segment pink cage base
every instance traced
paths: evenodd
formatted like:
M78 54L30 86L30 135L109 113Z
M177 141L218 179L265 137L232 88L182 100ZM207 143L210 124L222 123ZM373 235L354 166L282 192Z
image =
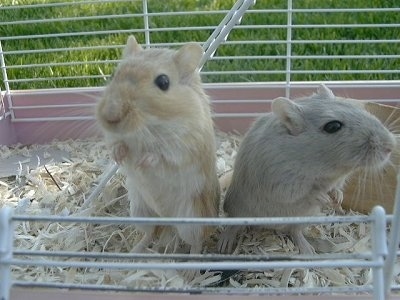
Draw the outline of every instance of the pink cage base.
M37 90L11 91L10 95L3 94L6 112L8 108L7 96L11 96L15 116L18 121L14 121L9 117L0 121L0 145L23 144L43 144L55 139L61 140L72 139L82 139L98 135L99 131L93 117L94 105L101 94L103 88L82 88L78 89L59 89ZM214 120L217 129L227 132L235 131L243 134L255 118L251 116L240 116L235 114L268 112L270 108L270 100L285 95L285 84L255 83L248 84L205 84L206 91L212 100L213 109L216 114ZM350 83L342 84L337 83L327 84L336 95L356 99L371 100L390 105L399 106L400 84L383 85L365 82L354 85ZM302 83L290 84L291 98L309 95L315 91L317 84ZM29 121L29 118L58 118L68 116L68 120ZM71 105L80 105L82 107L66 108ZM84 120L75 120L83 116L87 118ZM28 108L17 108L20 106L27 106Z

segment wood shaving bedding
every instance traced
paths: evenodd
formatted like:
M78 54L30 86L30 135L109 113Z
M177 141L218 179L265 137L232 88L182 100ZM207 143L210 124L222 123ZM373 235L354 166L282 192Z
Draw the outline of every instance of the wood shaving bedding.
M102 141L96 138L82 141L58 141L45 145L34 145L27 147L12 147L1 146L1 158L5 159L17 155L22 155L28 159L33 151L42 151L48 158L55 149L67 152L69 156L59 161L52 161L46 164L23 170L14 176L0 178L0 207L12 206L17 214L66 216L75 215L111 161L107 149ZM162 287L176 288L213 286L236 287L319 287L353 285L362 285L371 283L371 270L359 268L307 269L284 269L234 272L228 278L219 272L204 272L188 284L176 270L108 270L93 268L63 268L20 266L14 266L13 271L14 279L27 281L79 283L147 288ZM133 226L56 223L24 222L16 225L14 247L20 249L58 251L129 253L138 235ZM362 252L370 250L370 226L363 224L331 224L309 226L306 231L307 238L322 252ZM266 229L248 228L239 234L240 243L234 253L239 254L271 255L276 254L295 254L297 250L289 238ZM128 216L129 210L123 176L117 172L92 205L93 216ZM235 156L241 139L236 135L218 133L217 168L220 175L232 169ZM215 253L218 231L204 245L204 253ZM333 210L326 210L323 214L334 214ZM357 215L350 211L347 215Z

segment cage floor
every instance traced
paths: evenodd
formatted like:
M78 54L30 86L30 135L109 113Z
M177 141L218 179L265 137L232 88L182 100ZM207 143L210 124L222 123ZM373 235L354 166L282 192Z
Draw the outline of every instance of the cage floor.
M23 162L12 176L0 178L0 207L7 205L15 208L17 214L38 215L73 215L79 212L84 197L89 194L93 186L109 163L108 152L101 140L91 140L56 142L47 145L11 148L2 147L2 158L14 163L13 157L25 158ZM136 234L132 227L125 228L120 226L87 226L87 224L73 224L66 226L59 224L31 224L23 222L16 227L14 247L18 250L27 250L105 252L129 253L135 242ZM263 270L252 273L244 272L227 280L224 286L232 288L241 287L251 288L264 287L325 287L360 286L372 283L372 273L367 268L346 268L316 269ZM64 268L27 267L13 268L13 278L19 281L64 282L79 284L85 283L102 285L112 282L120 286L153 288L162 284L166 287L183 288L188 286L176 272L161 272L157 273L139 270L119 272L107 272L95 270L80 270ZM309 226L306 236L322 253L335 252L357 253L369 250L371 237L369 225L362 224L332 224ZM240 234L240 246L235 250L235 254L257 255L274 254L296 254L297 250L289 238L269 230L255 230L249 229ZM93 216L127 216L127 205L121 174L117 174L105 188L93 204ZM217 151L218 159L217 164L219 175L231 169L241 137L220 133L217 138L219 147ZM220 281L221 277L210 272L194 279L189 285L196 287L203 287ZM205 242L203 253L216 253L217 232ZM15 299L24 299L25 295L34 299L34 294L18 288L14 291ZM335 214L333 210L326 210L323 215ZM43 159L38 161L37 153L42 153ZM358 215L349 210L346 215ZM54 159L49 158L56 153Z

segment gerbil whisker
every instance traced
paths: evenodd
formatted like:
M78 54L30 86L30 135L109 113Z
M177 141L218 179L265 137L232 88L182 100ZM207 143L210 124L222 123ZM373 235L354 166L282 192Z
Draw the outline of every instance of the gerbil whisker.
M397 120L393 121L395 122L388 124L390 125L385 125L389 130L390 131L394 134L399 134L400 132L400 124L397 124Z
M394 133L399 132L396 130L400 129L400 124L396 126L399 120L400 119L395 116L395 110L392 110L392 111L386 119L384 120L383 125L387 127L388 129Z
M356 207L358 206L358 202L366 196L367 192L366 190L367 184L366 185L367 179L367 171L365 170L360 170L357 174L356 188L353 197L353 199L351 199L352 204Z
M386 168L386 167L379 170L370 170L370 173L373 174L371 178L373 178L371 183L371 187L373 187L377 190L379 195L383 195L384 187L383 188L384 181L384 177L383 175Z

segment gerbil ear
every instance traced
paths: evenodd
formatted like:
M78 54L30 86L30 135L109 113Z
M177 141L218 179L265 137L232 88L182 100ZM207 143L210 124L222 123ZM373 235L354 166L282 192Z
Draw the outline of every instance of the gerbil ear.
M188 43L179 49L175 55L174 59L177 65L179 71L183 76L187 76L194 72L198 67L201 59L203 55L203 49L199 44L195 43Z
M331 90L323 84L320 84L317 90L317 94L320 98L334 100L335 98L335 96Z
M300 134L305 128L305 124L301 107L294 102L287 98L281 97L275 99L272 103L272 112L277 115L280 120L288 130L290 134L295 136Z
M134 55L139 52L143 50L143 49L137 42L134 36L132 35L130 35L127 40L127 43L125 48L123 52L123 58L125 58Z

